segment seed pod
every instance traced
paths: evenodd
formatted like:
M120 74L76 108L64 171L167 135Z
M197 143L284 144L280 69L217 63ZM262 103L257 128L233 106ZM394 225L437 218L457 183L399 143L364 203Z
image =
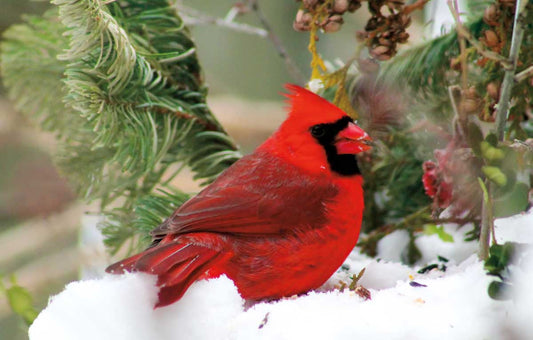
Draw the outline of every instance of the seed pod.
M313 19L313 17L311 13L307 12L305 13L304 14L302 18L302 22L307 25L310 25Z
M491 5L485 9L483 18L485 22L489 25L493 26L497 26L500 13L499 12L495 4Z
M305 8L310 10L314 9L317 4L318 4L319 0L303 0L303 4Z
M410 25L411 21L411 17L407 15L402 15L401 14L399 23L400 22L404 29L408 27Z
M408 33L404 31L405 32L399 32L401 33L397 34L397 42L399 43L403 43L407 42L408 38L409 38L409 34Z
M351 0L348 9L348 11L352 13L359 9L361 6L361 1L359 0Z
M376 17L371 17L368 21L365 27L365 30L368 32L372 31L379 27L380 23L380 20Z
M339 31L342 25L341 23L335 22L328 22L327 24L323 26L323 28L324 32L329 33L333 33Z
M388 0L387 3L392 7L399 10L400 9L405 5L405 0Z
M390 40L382 37L378 39L378 43L381 45L388 46L388 47L392 46L393 42Z
M329 17L328 21L331 22L337 22L343 24L341 23L345 23L344 22L342 15L333 15Z
M499 96L499 87L495 82L491 82L487 84L487 92L492 99L497 100Z
M342 14L348 11L349 6L350 4L349 0L335 0L335 1L332 8L333 12L336 13Z
M309 31L310 30L310 26L307 26L301 22L295 21L293 23L293 29L299 32Z
M341 15L334 15L332 16L331 16L326 24L322 26L324 31L327 33L331 33L336 32L340 29L344 21Z
M303 18L305 11L301 9L300 8L297 12L295 20L297 22L302 22L303 20Z
M370 50L370 55L376 59L381 61L388 60L391 58L391 52L390 48L386 46L380 45Z
M499 43L499 39L495 32L492 30L488 30L484 31L484 36L486 45L491 48L497 46Z

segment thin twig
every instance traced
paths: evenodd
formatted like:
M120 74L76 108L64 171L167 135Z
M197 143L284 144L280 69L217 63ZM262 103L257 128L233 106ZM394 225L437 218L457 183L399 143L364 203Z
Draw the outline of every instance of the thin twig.
M208 15L191 8L184 6L180 4L175 5L186 25L190 26L199 25L214 25L243 33L260 36L264 38L268 37L269 33L264 29L250 25L236 22L229 20Z
M456 28L458 34L460 49L461 76L462 83L461 86L464 92L467 88L467 57L465 52L466 48L465 38L459 31L458 27L462 27L462 23L459 15L456 19L457 23ZM453 6L457 14L459 9L457 0L453 0ZM448 1L448 6L450 6L452 2L451 0ZM464 115L461 111L461 115L459 117L462 119ZM461 101L463 100L463 96L461 96Z
M424 7L430 0L417 0L415 3L408 5L405 6L403 10L403 14L405 15L409 15L411 13L416 10L422 10Z
M497 106L496 115L496 132L499 140L502 141L504 138L505 125L507 121L508 117L511 97L511 93L514 83L516 68L521 44L524 33L524 25L525 11L527 0L517 0L513 28L509 57L510 67L505 67L505 72L504 77L500 91L499 101Z
M504 57L499 54L489 50L480 41L473 37L471 33L462 25L460 21L459 14L453 7L451 0L447 0L449 1L447 3L454 18L456 25L456 29L459 35L464 37L478 52L478 53L487 58L498 62L502 64L504 68L510 67L511 63Z
M520 82L532 76L533 76L533 65L532 65L527 68L519 73L516 74L514 78L515 82L519 83Z
M274 32L270 24L264 14L260 8L257 0L248 0L251 8L258 18L260 22L263 27L268 33L267 38L272 42L278 53L285 63L288 71L290 75L293 80L300 84L304 84L306 82L305 78L303 74L299 68L289 55L286 49L279 38Z

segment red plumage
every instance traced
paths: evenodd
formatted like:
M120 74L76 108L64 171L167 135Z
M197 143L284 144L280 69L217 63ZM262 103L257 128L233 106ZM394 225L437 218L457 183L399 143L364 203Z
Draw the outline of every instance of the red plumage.
M242 158L223 173L211 184L176 210L166 221L152 232L156 245L141 253L110 266L107 272L139 271L157 275L160 289L157 307L168 305L179 299L194 281L205 278L212 278L224 274L233 280L243 298L256 300L278 298L306 292L322 285L341 264L355 245L360 231L363 208L362 179L358 171L355 154L368 149L369 136L354 124L344 112L319 96L295 85L288 85L290 106L289 116L279 129L252 154Z

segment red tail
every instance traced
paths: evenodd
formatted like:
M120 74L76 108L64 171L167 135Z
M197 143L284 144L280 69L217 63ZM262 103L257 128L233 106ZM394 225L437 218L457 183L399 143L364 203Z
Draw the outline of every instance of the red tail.
M215 259L218 252L214 250L198 245L183 243L171 243L150 248L141 253L116 263L108 267L106 271L110 273L116 274L135 271L144 272L158 276L157 284L160 288L156 308L168 305L180 299L191 284L208 269L211 262Z

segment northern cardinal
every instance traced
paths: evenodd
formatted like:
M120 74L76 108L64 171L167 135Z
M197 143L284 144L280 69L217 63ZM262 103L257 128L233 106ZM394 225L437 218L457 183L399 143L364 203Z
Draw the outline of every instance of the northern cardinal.
M210 185L185 203L151 233L154 242L146 251L109 266L107 272L140 271L158 276L159 293L156 308L170 304L180 299L191 284L197 280L217 277L223 274L233 280L243 298L253 300L274 299L306 292L322 285L342 264L355 245L359 235L364 205L362 179L355 154L370 149L370 136L340 109L314 93L295 85L287 85L290 108L289 115L276 132L252 153L233 164Z

